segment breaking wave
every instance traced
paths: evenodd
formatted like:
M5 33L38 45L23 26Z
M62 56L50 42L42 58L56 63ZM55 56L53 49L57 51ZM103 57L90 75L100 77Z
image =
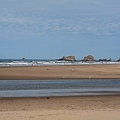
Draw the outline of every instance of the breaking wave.
M75 61L65 61L51 60L28 60L24 59L26 60L14 59L1 59L0 62L0 67L9 66L7 67L12 66L42 66L57 65L78 65L93 64L120 64L120 62L112 61L107 62L105 61L97 61L87 62L79 60Z

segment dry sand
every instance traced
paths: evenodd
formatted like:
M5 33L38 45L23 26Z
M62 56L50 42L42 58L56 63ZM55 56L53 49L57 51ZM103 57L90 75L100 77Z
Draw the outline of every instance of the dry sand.
M120 77L120 65L80 65L78 66L48 66L32 67L8 67L0 68L0 79L18 79L82 79L82 78L86 79L91 78L91 79L96 78L114 78L119 79Z
M0 120L120 120L120 96L100 96L96 97L94 96L92 97L52 97L48 99L46 98L1 98L0 101Z

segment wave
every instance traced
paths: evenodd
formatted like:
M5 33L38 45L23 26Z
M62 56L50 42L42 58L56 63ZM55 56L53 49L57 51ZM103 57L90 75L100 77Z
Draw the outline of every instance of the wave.
M8 60L0 60L0 65L1 67L8 66L41 66L56 65L78 65L93 64L120 64L120 62L112 61L107 62L103 61L97 61L87 62L78 60L76 61L65 61L51 60L13 60L15 59L11 60L7 59Z

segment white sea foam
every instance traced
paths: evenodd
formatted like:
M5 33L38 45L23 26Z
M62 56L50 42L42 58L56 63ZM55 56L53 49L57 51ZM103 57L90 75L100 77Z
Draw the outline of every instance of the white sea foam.
M1 67L8 66L40 66L55 65L79 65L94 64L120 64L120 62L113 61L107 62L103 61L105 62L101 61L103 62L99 61L95 62L94 60L94 62L90 62L78 61L65 61L51 60L24 60L26 61L18 60L2 60L1 62L0 60L0 65Z

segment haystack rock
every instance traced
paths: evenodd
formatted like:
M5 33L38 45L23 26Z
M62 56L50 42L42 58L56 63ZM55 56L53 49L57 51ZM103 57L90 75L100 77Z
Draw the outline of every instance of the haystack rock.
M59 58L59 61L75 61L75 59L76 61L75 56L65 56L67 57L63 56L60 60Z
M87 55L89 56L84 57L83 61L94 61L94 57L91 55Z

